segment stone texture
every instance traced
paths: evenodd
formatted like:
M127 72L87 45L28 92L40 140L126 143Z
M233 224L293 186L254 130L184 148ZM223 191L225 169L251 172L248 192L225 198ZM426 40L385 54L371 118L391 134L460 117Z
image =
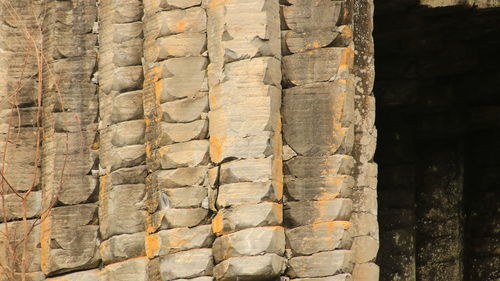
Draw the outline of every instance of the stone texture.
M102 259L105 264L108 264L129 259L146 255L145 254L145 248L144 244L146 233L144 232L140 232L132 234L125 234L114 236L107 240L102 242L100 246L100 252Z
M339 220L349 221L352 210L352 201L349 199L334 199L336 200L314 201L306 201L288 202L285 206L284 210L285 220L285 224L288 226L293 227L315 223Z
M287 271L288 275L293 278L296 277L323 277L352 271L353 265L351 250L338 250L336 251L332 251L317 253L310 256L295 257L290 259L289 263L289 267Z
M188 167L175 169L171 170L167 170L157 171L154 175L154 181L157 186L164 188L174 188L191 186L200 185L205 181L208 168L205 166L200 166L196 167Z
M204 165L208 164L208 156L209 145L208 141L204 140L196 140L188 142L175 144L165 146L159 149L159 153L161 158L161 166L163 169L167 169L183 167L192 167L197 166Z
M344 155L332 155L334 156L316 157L296 157L286 162L284 166L285 171L299 178L314 177L336 176L339 175L350 175L354 164L354 160L352 157Z
M229 281L244 280L251 280L277 277L285 270L285 259L275 254L266 254L259 256L233 257L222 262L215 266L213 273L217 280Z
M285 250L285 235L282 227L261 227L242 230L231 234L218 237L213 244L214 258L217 263L232 257L261 255L265 253L274 253L279 255L283 255Z
M250 183L246 182L236 183L221 185L218 192L217 203L217 208L226 208L232 206L244 204L256 204L268 201L275 202L281 199L280 197L279 190L270 182L254 182Z
M148 259L143 257L127 260L122 262L116 263L106 266L105 271L105 279L103 280L109 281L113 280L134 281L148 281Z
M182 278L189 278L212 274L213 266L212 249L194 249L192 250L184 251L168 255L164 257L160 258L160 268L162 280L172 280Z
M286 230L287 242L288 247L291 249L296 256L313 254L318 252L329 251L339 249L350 249L352 241L352 234L350 230L350 222L325 222L302 226Z
M287 197L290 201L293 200L305 201L310 200L332 200L336 198L346 198L350 197L355 183L353 178L349 176L324 177L318 178L297 178L290 176L285 176L284 184L287 191Z
M151 257L158 256L162 256L167 254L199 248L207 248L211 246L214 239L210 225L203 225L190 228L175 228L167 230L162 230L155 234L152 234L153 237L146 239L147 249L152 251L147 255Z

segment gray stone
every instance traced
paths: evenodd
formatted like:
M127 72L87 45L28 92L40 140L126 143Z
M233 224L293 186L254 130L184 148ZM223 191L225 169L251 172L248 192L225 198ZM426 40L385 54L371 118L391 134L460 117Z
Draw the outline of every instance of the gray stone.
M286 45L287 49L293 53L297 53L319 48L323 48L329 45L336 39L340 32L332 30L319 29L317 30L310 30L302 32L296 32L291 30L287 30L282 33L282 39Z
M113 235L128 234L144 231L146 222L146 214L144 201L146 193L145 184L132 184L113 186L105 183L101 189L99 213L99 224L102 239L107 239Z
M190 167L180 168L169 170L164 170L156 171L153 175L153 180L156 186L163 188L174 188L190 186L201 185L203 184L207 176L208 171L208 167L204 166L200 166L196 167Z
M146 232L140 232L138 233L130 234L126 234L114 236L107 240L102 242L100 246L100 252L104 263L107 264L113 263L145 255L145 247L144 243L146 236Z
M106 266L105 271L105 281L112 281L116 280L125 281L145 281L149 280L148 275L148 259L144 257L136 258L113 264Z
M261 255L265 253L274 253L283 256L285 249L285 239L284 228L277 226L273 227L260 227L247 229L219 237L215 241L213 245L214 258L216 262L221 262L221 261L232 257Z
M314 201L308 201L290 202L286 203L284 210L285 219L285 224L292 227L322 222L326 222L340 220L348 221L351 215L353 206L351 199L334 199L336 200Z
M222 184L242 182L261 181L266 181L272 179L272 164L273 158L269 156L268 158L258 159L251 159L237 160L224 163L220 166L220 183Z
M173 144L162 147L159 150L161 165L162 169L168 169L184 167L192 167L197 166L204 165L208 164L209 155L208 154L209 146L209 142L206 140L194 140L189 142Z
M177 228L166 230L162 230L157 233L153 234L155 237L149 240L151 245L147 247L152 250L151 257L161 256L181 251L199 248L206 248L211 247L214 239L214 236L211 230L211 225L203 225L190 228Z
M321 200L332 200L336 198L349 198L352 193L352 189L355 183L354 178L350 176L321 177L305 178L296 178L292 176L285 176L284 185L286 189L289 201L298 201Z
M0 210L4 210L0 218L0 222L3 222L6 217L7 221L16 219L20 219L24 217L29 219L39 215L42 210L42 191L37 191L35 192L31 192L26 199L26 216L23 215L22 204L22 200L15 193L9 194L3 194L3 200L0 201ZM19 195L24 196L22 193ZM5 201L5 207L3 204Z
M199 225L207 220L208 210L203 208L179 209L169 208L163 212L165 221L169 228L186 227L193 227Z
M300 277L324 277L341 273L351 272L353 268L352 255L351 251L347 250L338 250L334 251L321 252L308 256L295 257L289 260L289 267L287 271L288 275L293 278Z
M199 93L208 91L207 84L207 78L206 69L208 64L208 60L206 57L198 56L193 56L191 57L171 58L161 63L161 72L160 77L162 78L157 85L159 87L161 103L183 98L194 98L201 95Z
M194 186L192 187L188 187L168 189L164 189L165 193L168 197L169 203L170 203L170 207L175 208L184 208L197 207L201 207L202 203L208 195L207 187L199 186Z
M282 205L277 203L265 202L265 203L246 205L240 205L225 209L220 210L212 221L213 231L217 234L223 234L233 232L244 229L253 227L281 225L283 218L283 212Z
M213 265L212 249L194 249L192 250L184 251L172 254L170 254L160 258L160 269L162 280L172 280L182 278L189 278L212 274L214 263Z
M350 249L352 241L352 234L350 230L350 222L338 222L327 222L308 225L286 230L287 244L295 255L308 255L324 251L329 251L339 249Z
M334 156L312 157L296 157L286 162L284 166L285 172L299 178L320 177L344 175L350 175L355 162L351 156L345 155L332 155Z
M275 254L265 254L258 256L254 256L236 257L230 258L216 265L213 271L214 276L217 280L226 281L242 281L263 280L279 276L285 269L286 259Z
M204 92L200 92L195 96L173 101L167 102L162 104L161 108L163 112L163 116L162 120L169 122L181 122L185 123L190 122L204 118L206 113L208 110L208 94Z
M159 138L160 139L159 144L161 146L174 143L186 142L191 140L195 140L206 139L208 132L208 120L197 120L192 122L186 123L173 123L161 122L161 130Z
M275 202L281 199L280 191L269 181L267 182L247 182L227 184L221 185L218 192L217 203L218 208L226 208L232 206L244 204L257 204L266 201Z
M49 278L45 279L46 281L105 281L105 272L100 270L94 269L96 270L91 270L72 273L66 274L62 276Z
M283 16L287 27L295 31L300 32L311 30L332 30L336 27L342 8L342 1L323 0L317 1L312 6L310 1L304 0L286 0L290 5L283 6Z
M178 57L201 56L206 50L206 34L203 33L187 32L160 38L156 42L158 49L156 58L152 60L160 60L167 59L173 57Z
M122 168L117 170L108 175L111 184L114 185L131 184L144 183L144 179L146 178L147 172L145 165L138 166L129 168Z

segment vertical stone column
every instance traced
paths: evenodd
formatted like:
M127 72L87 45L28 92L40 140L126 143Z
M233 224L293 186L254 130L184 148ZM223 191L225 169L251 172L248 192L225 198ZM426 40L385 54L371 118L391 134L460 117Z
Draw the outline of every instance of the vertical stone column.
M305 278L320 278L320 280L351 280L351 272L353 268L352 235L350 220L353 202L351 198L354 181L352 175L355 162L351 155L354 141L354 82L351 74L353 61L352 28L344 17L353 11L341 1L322 0L318 1L290 0L282 4L282 38L284 90L282 110L283 118L285 193L285 207L284 216L289 257L289 267L286 275L295 280L307 280Z
M26 231L30 230L40 215L42 196L40 181L40 143L37 139L41 135L36 133L41 126L41 120L35 116L43 114L37 95L38 86L37 79L38 72L33 44L25 37L24 30L31 32L34 40L40 43L40 35L36 21L40 15L40 1L14 1L10 6L0 3L0 170L4 178L0 178L0 190L3 196L0 206L1 213L0 218L0 265L8 268L0 270L0 280L6 280L10 277L5 270L10 270L16 275L23 271L19 260L13 260L13 253L17 259L22 258L23 249L26 245L27 254L24 261L24 269L28 278L39 279L43 278L40 265L40 229L38 225L33 228L25 244L20 241L25 238ZM27 213L23 214L21 201L11 188L23 196L31 189L31 194L27 198ZM12 245L20 243L14 253L8 251L8 243ZM26 222L22 221L23 217L27 218Z
M99 8L99 89L100 121L99 125L100 139L100 175L99 210L100 230L102 242L100 250L104 264L114 264L106 267L107 274L113 276L112 272L121 268L130 268L130 272L122 275L120 280L147 280L147 261L144 244L147 212L145 206L146 189L144 180L146 172L145 162L146 152L144 143L145 125L142 100L143 72L142 62L143 52L143 26L142 22L143 10L142 0L100 0Z
M210 154L213 162L219 167L218 192L216 203L217 213L212 222L212 228L217 236L213 246L214 258L217 264L214 268L214 277L218 280L261 280L275 278L283 272L285 264L284 254L285 242L282 224L282 163L281 124L280 115L281 87L279 27L279 1L210 0L208 4L208 49L210 60L208 71L209 75L210 123Z
M377 131L375 127L375 99L373 95L373 86L375 77L374 62L374 46L372 34L373 28L373 0L351 0L346 2L351 11L346 18L353 26L354 56L353 74L356 82L355 93L355 136L353 154L356 160L355 174L356 184L353 195L354 203L353 215L351 221L354 227L354 237L352 249L354 253L353 281L374 281L379 280L379 268L375 263L379 247L379 231L377 219L378 212L377 197L377 164L373 162L377 141Z
M188 1L164 0L166 1L145 1L145 68L146 74L145 91L145 106L147 122L148 175L149 209L151 213L146 244L148 257L152 259L150 263L155 280L171 280L183 278L196 278L196 280L212 280L213 263L212 250L213 235L211 229L208 196L211 192L216 174L209 180L211 165L209 154L208 127L208 100L206 36L206 8L200 0Z
M97 97L97 86L91 81L96 67L96 46L97 34L93 33L93 28L96 21L97 9L95 1L79 0L70 1L45 1L44 6L45 13L43 42L45 60L44 67L43 110L44 108L43 122L44 134L42 172L42 178L44 197L44 208L49 208L53 204L57 205L42 223L41 244L42 249L41 263L44 274L51 275L78 270L97 267L101 258L98 251L99 239L98 231L97 202L98 182L97 177L97 149L94 142L96 137L98 104Z

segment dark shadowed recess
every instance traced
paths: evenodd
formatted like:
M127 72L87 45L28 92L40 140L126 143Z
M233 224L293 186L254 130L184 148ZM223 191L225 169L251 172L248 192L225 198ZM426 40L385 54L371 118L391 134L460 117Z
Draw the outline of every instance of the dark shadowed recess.
M375 1L375 31L376 71L375 94L377 101L378 148L376 158L379 165L379 199L380 249L377 261L381 268L380 281L500 281L500 9L477 9L470 7L427 8L420 6L413 0L395 1L394 0Z

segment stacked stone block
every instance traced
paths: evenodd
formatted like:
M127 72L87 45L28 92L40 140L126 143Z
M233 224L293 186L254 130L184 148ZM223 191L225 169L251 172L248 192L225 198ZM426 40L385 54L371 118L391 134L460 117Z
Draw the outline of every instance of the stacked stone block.
M290 0L282 4L282 51L284 55L282 65L285 89L283 93L282 113L283 117L285 192L284 214L289 262L287 274L293 280L310 280L307 278L320 278L317 280L350 280L355 254L351 249L353 238L350 220L353 206L352 191L355 184L353 176L355 161L352 155L354 139L354 84L351 72L354 52L353 48L351 27L342 23L344 15L351 12L344 2L327 0L318 1Z
M215 265L213 275L218 280L267 280L279 276L285 268L284 250L285 242L282 224L282 197L281 124L280 115L281 87L279 27L279 8L278 1L210 0L208 4L208 50L210 61L208 68L210 110L209 114L210 148L210 157L219 169L218 192L215 206L217 213L212 222L212 229L217 236L213 246Z
M206 49L206 6L200 1L170 1L145 1L146 39L145 43L147 76L145 92L148 127L148 148L150 188L154 190L152 194L151 220L146 241L147 253L152 260L149 265L156 271L155 280L171 280L183 278L195 278L195 280L212 280L213 263L212 250L213 235L211 229L208 195L212 192L213 180L209 180L210 163L208 133L208 95L207 72L208 59ZM154 112L150 111L151 106L155 106Z
M95 1L48 1L42 5L46 10L43 35L44 45L44 85L42 98L44 114L43 119L43 158L42 167L43 205L44 209L53 208L41 225L41 266L47 276L75 270L97 267L101 259L98 250L99 241L97 211L97 200L98 184L96 163L98 162L97 147L93 145L96 137L98 104L97 95L97 86L91 81L96 67L96 52L97 36L94 32L94 25L97 20L97 9Z
M33 134L41 127L39 116L43 113L36 95L38 72L36 62L30 59L35 57L35 51L29 49L32 45L25 36L24 29L33 33L33 39L40 40L40 33L36 31L37 25L36 20L40 13L40 1L17 1L10 6L0 5L0 156L0 170L3 177L0 181L0 190L3 195L3 199L0 203L2 214L0 218L0 266L9 268L14 274L19 275L23 270L20 262L13 261L12 251L8 251L8 247L20 243L15 253L17 259L21 258L25 245L27 254L24 263L26 277L36 280L43 278L40 265L40 226L34 227L28 237L24 237L39 218L42 202L42 195L40 181L40 153L37 139L42 135ZM22 196L26 196L26 191L31 190L30 194L26 197L26 214L22 209L22 201L14 192L11 187ZM7 273L2 270L0 280L7 280ZM27 238L26 244L21 242L23 238ZM27 219L24 223L22 217ZM12 14L17 11L17 15Z
M145 182L146 166L145 168L146 151L144 143L145 131L142 96L143 76L142 58L143 40L143 5L141 0L104 0L99 3L99 75L100 121L99 125L100 139L100 170L99 213L101 245L100 251L108 280L147 280L147 262L144 243L147 214L145 204L146 191ZM119 279L115 279L114 268L125 268L132 267L128 272L123 273Z

